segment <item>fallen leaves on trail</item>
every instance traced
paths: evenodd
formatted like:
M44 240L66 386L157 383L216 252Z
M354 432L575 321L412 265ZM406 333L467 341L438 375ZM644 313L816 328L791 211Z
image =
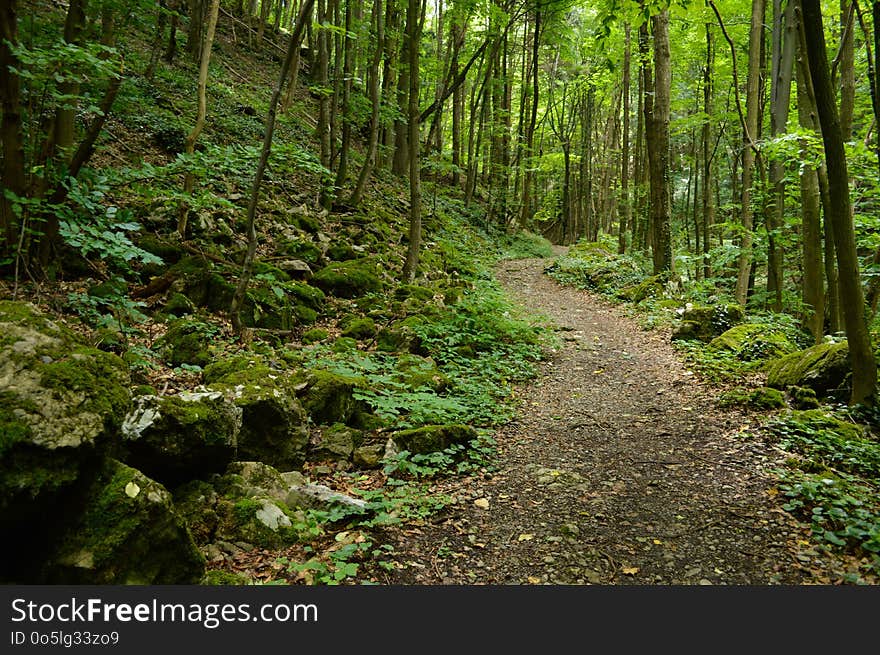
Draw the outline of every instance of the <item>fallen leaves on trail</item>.
M518 540L519 542L528 541L534 539L535 535L533 534L528 534L524 533L519 535Z
M474 501L475 506L482 509L489 509L490 503L488 499L484 498L480 498Z
M640 571L639 567L630 567L624 566L622 569L622 573L625 575L636 575Z

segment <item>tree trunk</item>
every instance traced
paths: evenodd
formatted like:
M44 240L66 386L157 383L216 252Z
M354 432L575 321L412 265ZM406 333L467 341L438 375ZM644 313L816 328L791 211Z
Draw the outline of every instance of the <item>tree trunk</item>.
M349 204L356 207L360 202L368 180L376 163L380 130L381 126L380 117L381 100L379 85L379 68L385 46L384 17L381 0L376 0L373 9L373 20L375 27L376 45L369 73L369 92L371 104L371 123L368 149L361 168L355 188L349 200Z
M24 140L21 109L21 85L19 76L12 72L11 68L19 68L19 62L9 45L17 46L17 0L9 0L0 7L0 116L0 140L3 156L0 160L0 181L3 189L19 197L25 194L25 173ZM5 193L0 192L0 234L3 238L4 247L0 251L0 256L11 254L16 245L20 226L12 205Z
M650 189L650 210L652 241L653 269L655 275L673 269L670 217L669 176L669 132L671 77L668 24L669 20L668 10L664 10L652 17L652 26L654 50L654 66L653 79L646 78L645 91L645 117Z
M335 183L337 201L341 201L348 173L348 151L351 146L351 120L349 116L352 85L353 50L355 46L352 40L345 38L344 43L341 118L342 123L340 150ZM352 13L354 0L346 1L344 17L346 34L352 31Z
M233 330L240 336L243 328L240 314L252 273L257 244L257 235L255 223L256 210L259 199L262 180L271 150L278 103L285 82L288 78L290 69L315 0L302 0L302 5L298 19L288 44L288 50L279 75L278 82L269 103L261 154L254 177L246 217L246 228L248 243L238 284L232 298L230 312Z
M625 33L625 45L623 65L622 96L622 123L620 208L619 209L620 219L618 231L618 254L624 254L627 249L627 232L631 227L632 206L630 201L629 192L630 152L630 107L631 30L630 25L626 23L624 27Z
M319 159L322 166L329 171L331 167L332 146L330 131L330 93L328 88L329 62L329 35L325 25L328 19L326 14L327 8L327 0L317 0L317 80L319 99L319 107L317 127L319 146ZM328 186L331 181L322 179L320 203L324 208L328 205L330 198Z
M710 245L709 230L714 223L715 206L712 198L713 170L712 166L714 155L711 140L711 126L713 85L714 51L714 41L710 23L705 24L706 38L706 61L703 73L703 110L705 117L701 132L702 150L702 201L701 214L703 238L702 247L703 261L702 266L704 279L711 277L711 264L709 256Z
M742 231L735 298L738 303L744 306L747 301L753 257L752 253L754 218L752 203L752 196L756 155L755 151L760 119L760 88L762 40L765 9L765 0L753 0L750 26L749 47L749 59L746 94L746 107L745 124L743 128L742 177L740 193L740 219Z
M801 240L803 263L802 299L805 307L802 322L812 335L816 344L821 343L824 335L825 299L823 284L823 274L821 209L818 170L801 165L800 174L800 190L802 223ZM798 58L797 75L798 116L801 129L818 132L816 117L812 110L813 104L808 89L806 62L803 59L806 53L800 53Z
M403 271L404 282L413 282L418 267L421 242L421 205L419 137L419 78L420 4L419 0L408 0L407 6L408 78L409 85L408 94L408 154L410 197L409 222L409 243Z
M794 0L789 0L784 11L782 9L782 0L773 0L773 22L771 109L771 137L776 138L785 133L789 112L794 56L797 37L796 26L794 22ZM775 156L770 165L770 180L772 196L772 205L767 215L768 249L768 273L767 290L772 296L772 309L777 312L782 312L783 272L783 255L777 244L777 238L783 228L785 189L785 163Z
M193 128L186 138L185 151L187 155L193 155L196 142L204 127L206 115L206 93L210 59L219 9L220 0L212 0L208 21L207 30L200 59L200 68L198 82L198 104L196 121ZM181 238L184 240L187 226L188 208L185 202L180 210L177 228ZM192 194L195 182L195 175L189 171L185 176L183 193L188 196Z
M807 55L822 133L829 184L830 212L829 218L834 236L838 266L841 301L852 369L852 390L850 404L872 403L877 379L877 368L865 315L865 307L859 272L849 190L849 179L842 132L829 69L819 0L802 0L803 21Z

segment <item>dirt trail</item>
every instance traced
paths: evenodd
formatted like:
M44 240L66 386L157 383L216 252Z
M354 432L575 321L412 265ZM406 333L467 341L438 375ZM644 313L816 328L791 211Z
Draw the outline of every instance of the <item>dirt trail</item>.
M735 436L750 420L745 414L717 409L712 390L698 382L672 350L666 333L643 331L619 309L587 293L561 286L543 274L545 259L504 262L497 271L499 281L522 305L551 317L564 341L542 368L540 380L519 390L522 404L517 420L498 432L499 469L490 475L457 481L451 491L458 501L431 523L397 538L398 561L408 564L387 581L396 584L798 584L809 580L797 557L797 541L804 538L803 530L780 509L768 470L778 464L780 455L759 442Z

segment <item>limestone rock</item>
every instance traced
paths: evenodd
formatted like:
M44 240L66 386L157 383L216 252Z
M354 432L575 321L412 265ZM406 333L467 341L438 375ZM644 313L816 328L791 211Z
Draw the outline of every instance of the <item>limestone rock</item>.
M196 584L204 574L205 562L183 520L174 509L169 492L161 485L134 469L114 460L108 460L89 490L84 509L58 542L58 547L46 565L44 580L50 584Z
M264 365L256 365L225 375L208 387L212 390L221 392L242 411L242 424L238 439L238 453L241 458L257 460L285 470L300 467L305 460L308 441L307 416L297 397L292 379L288 373L272 369Z
M719 304L717 305L688 305L681 314L679 325L673 330L672 340L697 340L709 342L743 320L745 314L741 306L733 304Z
M397 431L392 434L392 439L400 450L405 450L415 454L422 454L444 450L454 444L466 444L478 436L476 431L473 427L463 424L449 424L447 425L430 425L412 429Z
M235 459L238 434L242 424L242 409L225 400L219 391L211 391L160 397L152 396L138 396L134 409L126 416L122 429L123 442L126 452L125 461L154 478L170 486L225 470L228 464Z
M767 363L768 386L779 389L784 389L794 386L810 388L820 397L844 387L851 370L847 341L836 343L821 343Z

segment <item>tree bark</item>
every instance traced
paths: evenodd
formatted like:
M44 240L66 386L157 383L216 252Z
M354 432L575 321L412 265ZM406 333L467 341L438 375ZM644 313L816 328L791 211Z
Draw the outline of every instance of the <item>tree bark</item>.
M420 8L420 0L408 0L407 6L408 76L409 87L408 92L408 154L410 197L409 220L409 243L403 271L404 282L413 282L418 267L421 244L421 208L419 116L419 45L421 29Z
M651 18L654 50L654 66L653 79L645 85L645 119L649 174L653 269L654 275L673 270L670 217L669 174L669 134L671 75L668 25L669 21L669 10L663 10Z
M740 243L741 252L738 261L738 272L735 293L736 302L744 306L747 301L753 257L752 252L754 220L752 197L756 156L755 150L760 118L760 87L762 39L765 9L765 0L753 0L750 26L749 47L749 59L746 94L746 110L743 140L740 199L740 219L742 232Z
M802 0L802 16L808 62L813 84L822 134L829 182L830 208L831 212L829 216L834 235L838 266L841 301L852 369L852 385L851 404L872 403L877 379L877 368L864 311L865 307L858 264L849 190L849 178L842 131L829 69L819 0Z
M797 35L794 19L794 0L789 0L783 12L781 0L773 0L772 84L771 89L771 136L775 138L785 133L789 110L794 57ZM772 196L772 204L767 215L768 249L768 273L767 290L772 296L772 309L777 312L783 311L782 295L783 287L783 255L777 244L778 236L783 227L785 191L785 163L775 156L770 165L770 180Z
M19 197L25 194L25 173L24 140L21 109L21 78L10 69L19 67L18 60L9 45L17 45L17 0L9 0L0 7L0 115L0 140L3 156L0 162L0 182L4 189ZM0 232L4 240L4 247L0 252L0 256L10 254L16 245L20 226L12 205L5 193L0 192Z

